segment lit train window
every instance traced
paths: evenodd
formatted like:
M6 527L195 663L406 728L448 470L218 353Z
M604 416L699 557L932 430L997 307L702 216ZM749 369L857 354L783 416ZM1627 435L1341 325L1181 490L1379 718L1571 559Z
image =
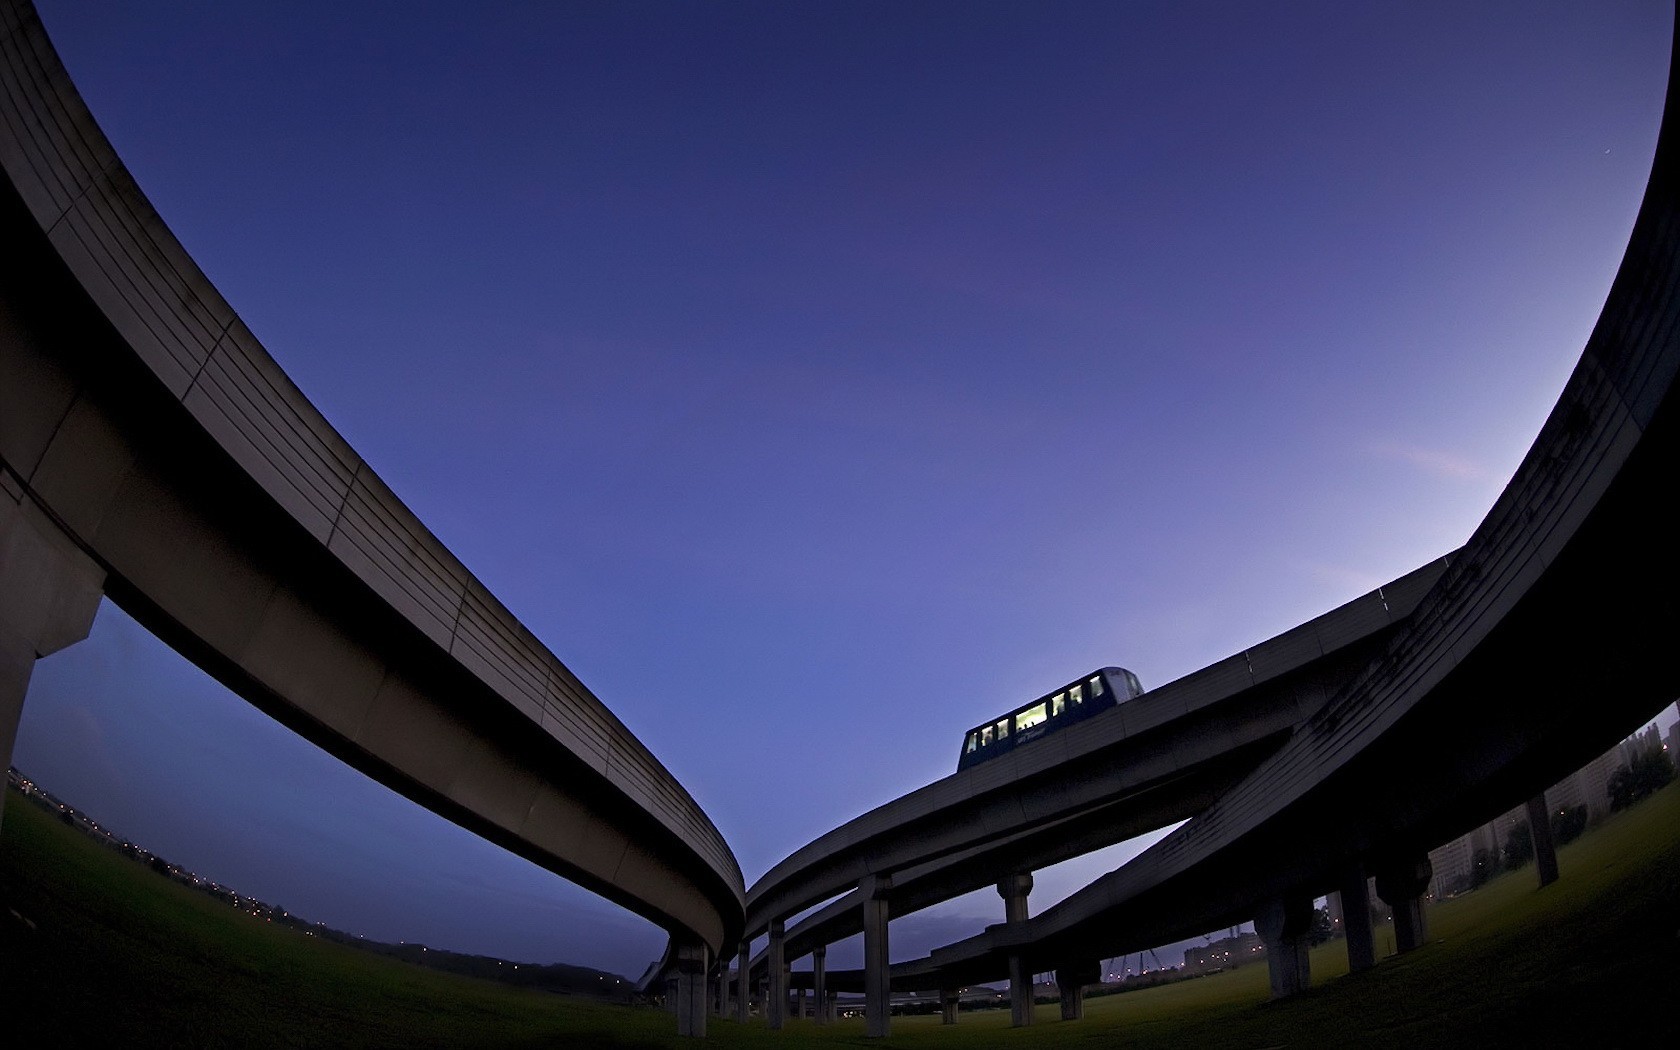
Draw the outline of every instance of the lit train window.
M1050 700L1051 708L1050 712L1052 717L1062 714L1065 709L1066 705L1065 693L1058 693Z
M980 731L981 735L980 746L985 746L991 744L993 740L993 726L986 726Z
M970 732L967 737L965 749L965 753L971 753L975 751L979 745L978 740L978 734L974 732Z
M1047 705L1041 702L1016 715L1014 719L1016 732L1028 729L1044 722L1048 718Z
M1084 697L1081 685L1076 684L1069 688L1069 696L1075 704L1082 704Z
M1010 731L1010 719L1006 717L995 723L996 735L999 740L1008 736Z
M1093 676L1088 683L1090 687L1093 698L1101 696L1104 690L1103 682L1100 676Z

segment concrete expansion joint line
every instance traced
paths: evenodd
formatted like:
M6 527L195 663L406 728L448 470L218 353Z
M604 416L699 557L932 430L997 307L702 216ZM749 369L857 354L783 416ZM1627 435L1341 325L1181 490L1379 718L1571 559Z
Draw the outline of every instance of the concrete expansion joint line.
M27 498L43 516L47 518L61 535L110 578L118 578L110 563L102 557L48 505L43 501L30 483L8 462L0 459L0 470L15 479L23 497Z
M80 186L76 194L62 210L45 232L49 240L64 221L88 195L101 178L109 178L112 170L120 165L120 160L113 157L110 162L98 170L84 183ZM42 119L41 126L44 130L47 126L46 121Z
M224 323L216 339L197 367L189 381L187 388L183 391L179 399L183 404L195 389L208 366L212 360L223 347L236 317L230 310L228 318Z

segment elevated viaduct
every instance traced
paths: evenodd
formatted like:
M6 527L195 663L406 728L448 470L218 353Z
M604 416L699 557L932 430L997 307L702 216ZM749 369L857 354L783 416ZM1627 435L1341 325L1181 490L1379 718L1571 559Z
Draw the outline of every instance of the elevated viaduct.
M9 758L33 661L84 637L103 595L241 696L361 771L457 823L651 920L669 931L680 971L681 1031L704 1033L703 974L711 959L740 939L744 885L732 852L695 800L625 726L427 530L296 388L166 228L88 113L27 0L0 0L0 390L0 744Z
M862 926L865 936L864 984L874 1036L887 1033L887 990L950 990L982 980L1012 979L1020 1023L1024 976L1054 968L1074 1001L1100 959L1252 919L1268 945L1274 993L1290 994L1308 981L1302 937L1313 895L1340 890L1346 915L1363 915L1368 873L1395 910L1402 949L1422 941L1428 849L1541 791L1594 756L1680 692L1680 665L1671 654L1679 624L1680 554L1664 507L1680 461L1680 152L1676 72L1671 66L1666 108L1647 190L1620 269L1579 364L1515 476L1474 533L1372 649L1348 649L1348 660L1296 665L1324 676L1301 694L1294 723L1267 729L1219 775L1163 795L1195 814L1160 805L1154 816L1189 815L1189 822L1127 864L1035 918L1025 908L1031 861L1068 855L1104 837L1061 804L1094 781L1142 773L1158 755L1138 752L1106 768L1096 756L1108 748L1119 761L1133 730L1119 724L1127 711L1148 718L1148 703L1127 704L1082 728L1018 750L1013 766L990 762L896 800L802 847L751 887L747 934L770 934L763 960L774 993L787 957ZM888 966L886 928L897 884L903 908L997 877L1009 920L913 962ZM1355 969L1373 963L1369 929L1350 928L1349 951ZM1183 703L1153 729L1212 729ZM835 892L848 893L787 931L783 920ZM996 764L989 780L967 777ZM1033 843L1011 857L1010 841ZM957 875L971 857L973 878Z

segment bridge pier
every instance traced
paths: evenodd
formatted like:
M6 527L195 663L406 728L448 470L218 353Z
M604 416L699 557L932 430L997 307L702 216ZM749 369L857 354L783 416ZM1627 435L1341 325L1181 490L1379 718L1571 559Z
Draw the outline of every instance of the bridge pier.
M889 903L886 896L891 884L888 876L870 876L859 885L863 898L864 971L866 1023L866 1037L884 1038L890 1035L890 965L888 941Z
M728 964L725 962L720 964L716 978L714 1012L715 1016L721 1019L729 1017L729 998L730 974Z
M1028 969L1027 959L1020 953L1011 953L1008 961L1010 985L1011 1019L1013 1027L1029 1026L1033 1020L1032 974ZM1014 875L999 882L996 888L1005 905L1005 922L1014 927L1028 919L1028 899L1033 886L1033 877L1029 872Z
M1414 859L1393 862L1376 873L1376 888L1378 896L1393 909L1394 925L1397 951L1404 952L1414 950L1423 944L1427 936L1426 916L1423 899L1433 873L1431 864L1425 854Z
M777 918L770 921L767 949L767 965L769 985L766 1004L767 1025L772 1030L780 1030L784 1026L787 1003L787 984L784 954L785 934L784 920Z
M958 990L952 989L942 989L940 993L941 1021L943 1025L956 1025L959 1010L960 996Z
M750 1015L750 942L744 941L739 944L736 977L736 1017L738 1022L744 1024L748 1022Z
M1292 891L1274 898L1262 907L1254 922L1256 932L1265 945L1267 953L1272 999L1283 998L1305 990L1310 983L1307 935L1310 930L1312 915L1312 898L1303 891Z
M795 1008L794 1013L795 1017L802 1020L809 1017L807 1006L807 1001L806 990L802 987L794 990Z
M1087 961L1057 968L1056 980L1060 997L1060 1016L1063 1021L1079 1020L1083 1018L1085 989L1088 985L1098 983L1101 979L1101 961Z
M1352 862L1343 870L1338 889L1341 907L1343 928L1350 972L1359 972L1371 968L1375 963L1374 939L1371 919L1366 870L1360 862Z
M0 467L0 584L0 754L8 768L34 662L88 637L102 594L105 573L39 512L7 468Z
M1559 874L1555 843L1551 829L1549 808L1543 793L1527 801L1526 809L1537 868L1540 887L1545 887L1558 880Z
M828 1000L826 982L826 945L818 945L812 951L813 967L813 981L814 985L813 996L817 1024L826 1025L832 1018L827 1006Z
M708 948L703 942L686 941L678 944L677 951L674 1001L679 1036L704 1038L707 1033L707 998Z

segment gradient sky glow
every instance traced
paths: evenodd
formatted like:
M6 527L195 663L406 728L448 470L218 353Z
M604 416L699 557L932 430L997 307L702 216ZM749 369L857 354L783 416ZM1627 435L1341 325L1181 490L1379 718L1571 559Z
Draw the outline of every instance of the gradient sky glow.
M1179 3L73 3L36 0L88 105L166 221L291 377L419 516L663 760L717 822L751 881L796 847L856 814L951 772L966 728L1097 666L1121 663L1155 686L1287 629L1463 543L1515 468L1577 359L1620 259L1649 170L1667 73L1671 6L1662 0L1515 4ZM46 786L160 854L307 917L375 937L637 974L664 946L658 929L422 811L309 746L215 684L107 604L89 642L38 664L13 761ZM991 890L893 923L894 958L909 958L1003 916ZM1126 855L1112 850L1039 877L1038 910Z

